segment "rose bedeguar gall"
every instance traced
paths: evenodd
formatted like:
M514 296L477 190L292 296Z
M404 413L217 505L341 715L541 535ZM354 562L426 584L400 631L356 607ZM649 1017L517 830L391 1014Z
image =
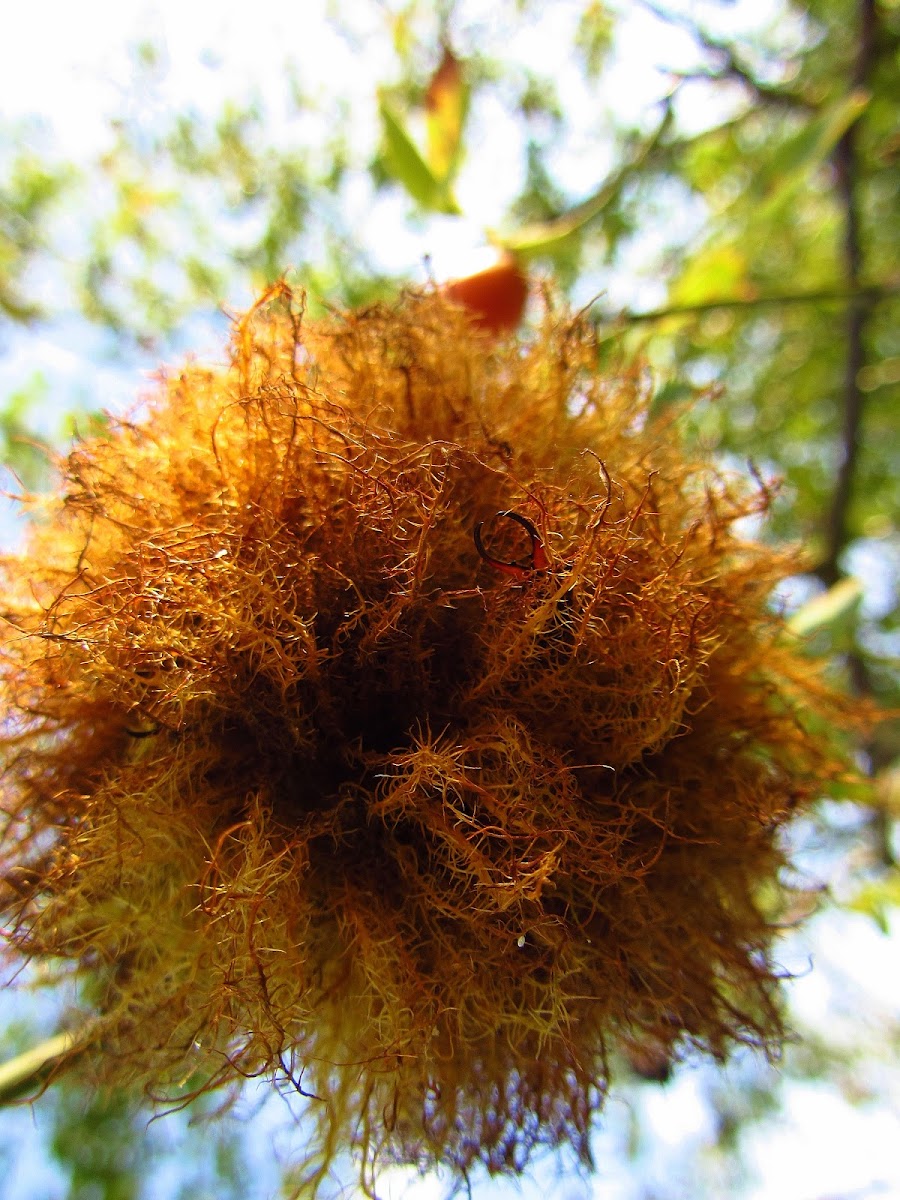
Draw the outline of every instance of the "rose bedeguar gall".
M785 860L779 829L845 769L813 727L843 711L769 605L773 585L796 569L796 557L746 539L741 529L768 497L684 450L676 423L649 420L650 388L639 366L599 371L596 337L587 322L554 312L524 341L490 339L449 298L422 293L346 315L307 321L300 300L279 284L236 324L230 367L190 366L167 377L141 413L78 445L62 465L59 493L36 505L25 551L4 560L2 661L6 901L16 951L85 975L82 1056L101 1081L139 1086L163 1099L266 1074L288 1078L310 1096L309 1180L325 1177L333 1157L352 1148L367 1183L379 1161L520 1172L537 1146L561 1147L590 1162L589 1136L618 1046L650 1044L673 1056L692 1045L721 1058L735 1042L776 1050L782 1034L771 897Z

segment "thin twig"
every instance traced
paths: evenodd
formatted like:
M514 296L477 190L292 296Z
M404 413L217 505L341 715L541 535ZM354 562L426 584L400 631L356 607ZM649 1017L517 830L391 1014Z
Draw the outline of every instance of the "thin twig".
M797 92L785 87L766 83L757 78L754 72L738 55L732 44L716 38L701 28L687 16L661 8L651 0L639 0L643 7L659 20L685 30L707 52L715 55L721 65L715 71L671 72L672 76L682 81L693 81L698 80L716 82L735 81L746 87L758 101L813 113L816 109L816 105Z
M627 325L658 321L671 317L697 315L719 310L750 310L758 308L834 302L841 303L858 299L867 304L887 296L900 294L900 285L890 283L882 285L847 287L788 293L781 293L742 298L721 298L690 304L673 305L641 312L625 312L618 314L602 314L596 319L602 324L618 323Z

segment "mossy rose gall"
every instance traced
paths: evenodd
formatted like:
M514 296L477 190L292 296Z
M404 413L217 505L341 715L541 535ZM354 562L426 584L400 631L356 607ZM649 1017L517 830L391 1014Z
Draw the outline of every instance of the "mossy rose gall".
M250 1075L287 1075L312 1096L308 1179L324 1178L333 1155L352 1147L368 1187L378 1161L519 1172L536 1146L568 1147L588 1161L590 1125L607 1089L609 1056L618 1046L701 1047L720 1057L735 1041L773 1047L781 1035L771 919L761 902L783 865L778 829L840 769L806 725L834 705L811 665L790 646L767 598L792 561L742 537L740 521L766 500L683 451L675 427L650 421L646 383L638 369L602 373L591 328L558 314L525 342L492 340L446 297L425 294L324 321L307 323L295 296L277 287L237 324L229 368L188 367L168 378L143 414L77 446L63 465L60 493L40 504L24 553L4 560L2 661L6 900L15 951L88 974L81 1046L102 1078L173 1096L187 1077L206 1089Z

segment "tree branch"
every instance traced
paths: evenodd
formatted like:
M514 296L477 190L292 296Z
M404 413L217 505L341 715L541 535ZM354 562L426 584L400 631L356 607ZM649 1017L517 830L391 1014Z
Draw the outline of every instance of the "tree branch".
M687 31L703 49L716 57L720 65L716 71L670 72L674 77L682 81L693 81L698 80L716 82L732 81L741 83L761 102L778 105L808 112L816 112L816 105L799 93L788 88L765 83L758 79L749 65L739 58L734 46L711 35L699 27L688 17L661 8L651 0L640 0L643 6L658 19Z
M841 456L825 531L826 549L815 574L829 587L843 576L839 560L850 539L849 514L855 491L865 410L865 397L859 385L859 375L866 362L866 333L876 298L858 288L865 269L860 213L858 140L862 114L846 130L836 145L833 156L837 193L843 215L843 259L846 284L850 295L845 314L846 350L841 411ZM877 60L879 30L875 0L857 0L857 51L849 89L865 89ZM897 866L891 842L889 816L877 808L871 813L870 828L876 851L884 868ZM854 648L847 657L851 686L858 695L871 696L874 690L869 664L860 648ZM865 744L870 774L875 777L887 765L893 755L872 736Z
M618 314L603 314L597 318L598 324L622 324L629 325L659 321L671 317L697 315L719 310L750 310L759 308L834 302L842 303L859 301L867 306L884 297L900 294L900 284L889 283L882 285L869 285L852 288L836 288L790 293L781 293L745 298L723 298L689 304L668 306L642 312L625 312Z
M846 285L850 296L845 317L846 347L842 407L841 458L826 527L826 550L816 573L828 587L841 576L838 560L849 539L848 516L854 489L864 411L864 395L857 380L865 362L865 334L874 298L865 296L859 286L864 269L862 236L860 227L858 137L862 114L847 129L836 144L833 157L838 195L843 214L843 256ZM857 53L849 90L857 91L866 88L875 60L877 33L876 0L858 0L858 36Z

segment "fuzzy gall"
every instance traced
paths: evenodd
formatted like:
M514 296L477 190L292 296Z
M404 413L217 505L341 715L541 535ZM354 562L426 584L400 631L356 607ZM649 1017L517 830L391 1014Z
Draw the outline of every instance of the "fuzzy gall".
M290 1080L309 1098L308 1186L325 1179L335 1156L352 1151L367 1189L383 1162L518 1173L541 1146L590 1160L590 1135L617 1055L649 1046L663 1063L695 1046L721 1059L736 1042L775 1051L783 1033L773 949L785 826L842 769L815 730L837 705L769 602L795 560L744 535L767 497L682 447L676 418L652 419L646 378L639 369L601 369L591 326L555 312L525 339L492 340L449 296L412 294L357 312L311 322L297 297L279 284L236 324L229 367L173 372L133 420L115 420L68 455L57 494L35 502L25 550L2 561L2 866L11 953L47 963L51 976L84 978L74 1048L100 1080L168 1099L261 1075Z

